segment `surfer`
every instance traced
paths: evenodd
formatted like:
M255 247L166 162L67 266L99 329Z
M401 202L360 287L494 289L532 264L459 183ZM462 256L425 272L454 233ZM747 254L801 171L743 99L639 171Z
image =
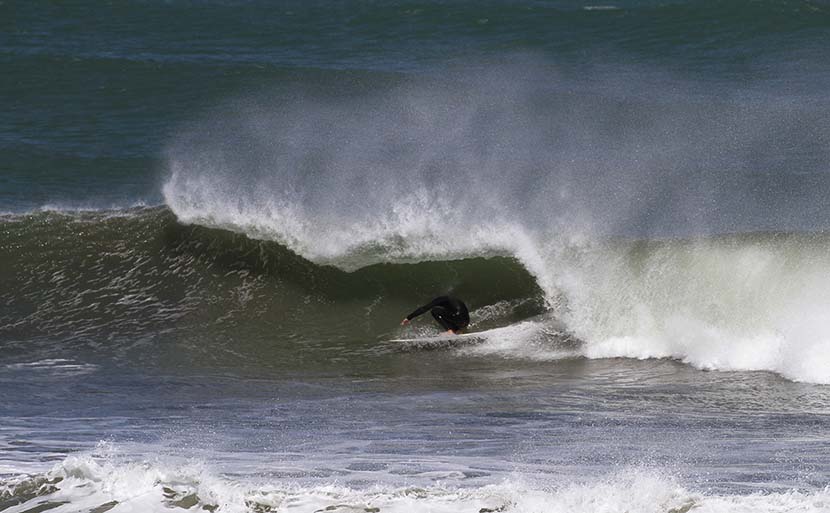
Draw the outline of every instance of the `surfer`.
M429 303L420 307L411 313L402 320L401 325L406 325L414 318L424 313L429 310L440 326L447 330L445 334L458 334L469 325L469 315L467 307L463 302L456 298L448 296L441 296L434 299Z

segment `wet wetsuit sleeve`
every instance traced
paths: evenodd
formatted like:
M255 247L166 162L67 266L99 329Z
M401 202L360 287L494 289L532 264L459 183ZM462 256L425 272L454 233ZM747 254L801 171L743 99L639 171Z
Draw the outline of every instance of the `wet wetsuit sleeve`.
M428 311L434 307L443 305L448 302L448 297L444 296L436 298L429 303L420 307L405 317L410 320Z

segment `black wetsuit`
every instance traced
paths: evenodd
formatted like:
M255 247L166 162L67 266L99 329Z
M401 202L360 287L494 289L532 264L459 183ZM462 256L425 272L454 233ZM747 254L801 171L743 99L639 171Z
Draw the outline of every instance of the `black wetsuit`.
M455 298L447 296L442 296L434 299L429 303L417 309L405 317L410 320L424 313L429 310L435 319L444 329L456 331L466 328L469 323L469 314L466 305L461 301Z

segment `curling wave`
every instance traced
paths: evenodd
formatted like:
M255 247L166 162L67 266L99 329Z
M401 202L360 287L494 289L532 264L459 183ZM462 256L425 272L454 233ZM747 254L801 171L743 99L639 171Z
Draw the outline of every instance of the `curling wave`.
M519 64L490 66L487 71L457 72L438 78L405 80L370 91L317 97L300 92L281 99L251 98L211 113L184 130L168 149L169 178L162 189L167 205L181 222L230 230L255 239L275 241L311 262L351 271L375 264L433 262L497 256L516 261L533 277L550 317L583 345L567 354L586 357L675 358L706 370L768 370L794 380L830 384L830 340L826 311L830 311L828 241L823 218L806 214L827 182L807 191L804 178L787 170L788 160L798 158L784 143L800 147L803 155L824 155L825 126L793 100L786 107L772 106L751 95L731 101L677 93L689 84L676 84L670 93L640 76L618 89L592 83L619 84L620 76L594 72L575 81L532 59ZM526 351L522 340L550 339L521 326L514 337L503 335L499 355L561 357L561 343L551 351ZM815 159L790 163L802 173L817 171ZM468 278L498 290L487 271ZM773 160L778 169L760 174L752 166ZM457 289L437 286L424 288L426 296ZM801 199L797 203L774 195L782 191Z
M0 275L0 342L6 356L22 355L48 358L74 358L76 350L90 349L97 353L112 352L125 358L172 360L277 365L285 359L333 340L374 341L395 326L397 318L437 290L455 289L477 307L490 306L478 315L479 323L495 325L508 323L542 312L542 294L533 278L514 258L474 256L465 260L365 265L352 273L306 260L279 244L213 228L182 225L165 206L117 211L45 212L0 217L0 227L10 241L0 248L0 265L10 272ZM475 278L481 275L490 276L487 282Z

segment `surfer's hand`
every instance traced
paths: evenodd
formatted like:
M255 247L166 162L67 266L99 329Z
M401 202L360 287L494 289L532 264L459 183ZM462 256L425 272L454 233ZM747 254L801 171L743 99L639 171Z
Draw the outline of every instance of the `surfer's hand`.
M406 318L405 318L401 321L400 325L402 326L406 326L405 325L409 324L410 320Z

